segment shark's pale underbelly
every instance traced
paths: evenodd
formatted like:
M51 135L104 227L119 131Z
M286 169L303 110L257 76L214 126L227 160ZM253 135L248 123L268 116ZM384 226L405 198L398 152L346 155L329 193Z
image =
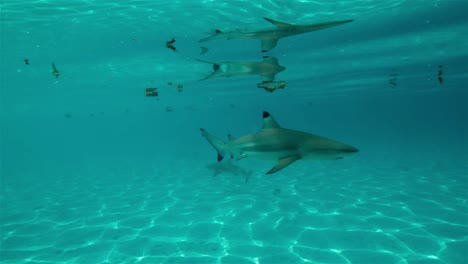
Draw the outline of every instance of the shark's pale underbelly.
M281 159L287 157L294 156L298 156L302 159L313 160L320 160L335 159L343 157L343 154L332 150L318 149L314 151L303 151L300 147L288 145L272 145L264 144L256 145L252 144L252 146L245 145L240 148L233 148L233 152L237 155L244 155L247 157L251 157L260 159L275 160Z
M241 154L245 155L248 157L271 160L276 160L280 158L291 156L297 154L297 149L293 148L290 148L283 146L261 145L256 145L248 146L245 145L240 148L234 148L236 153L240 155Z

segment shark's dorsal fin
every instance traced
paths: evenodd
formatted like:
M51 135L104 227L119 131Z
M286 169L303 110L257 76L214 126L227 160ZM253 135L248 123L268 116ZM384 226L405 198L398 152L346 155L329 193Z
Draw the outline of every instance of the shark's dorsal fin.
M266 74L262 75L262 81L267 83L269 82L273 82L275 77L275 74Z
M263 129L270 129L281 128L271 115L268 112L264 111L263 114Z
M293 27L294 25L278 21L268 18L264 17L264 19L276 26L279 27Z

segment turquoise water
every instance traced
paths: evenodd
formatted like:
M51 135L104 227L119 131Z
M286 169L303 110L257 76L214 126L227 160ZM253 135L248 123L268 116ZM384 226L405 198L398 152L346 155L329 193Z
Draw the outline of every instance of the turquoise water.
M468 3L464 1L421 0L311 1L70 1L21 1L5 0L0 2L1 29L0 92L0 262L5 263L212 263L220 264L349 263L449 264L468 263L468 49ZM313 161L300 160L273 175L265 175L277 162L251 158L216 164L216 152L200 134L200 127L225 140L227 134L239 136L258 131L262 125L262 110L271 113L281 126L317 134L351 144L361 150L357 154L337 160ZM216 30L256 30L273 27L263 17L295 24L307 24L350 19L355 21L340 26L281 39L276 47L264 54L260 53L260 41L236 39L198 42ZM198 81L213 72L212 65L198 61L261 61L263 55L273 56L287 69L276 75L276 80L285 81L286 87L270 93L258 88L260 76L228 77ZM145 97L147 87L158 87L159 97ZM174 37L176 53L164 45ZM56 79L51 71L54 63L60 75ZM208 47L208 52L200 55L200 46ZM180 92L174 88L179 83L185 88Z

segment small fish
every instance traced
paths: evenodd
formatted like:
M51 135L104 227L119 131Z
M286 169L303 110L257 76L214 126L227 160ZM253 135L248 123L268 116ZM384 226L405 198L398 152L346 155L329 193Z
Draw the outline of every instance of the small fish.
M146 88L145 91L145 96L152 97L157 97L158 95L157 88Z
M54 63L52 63L52 74L56 77L54 78L58 78L60 74L56 67Z
M176 47L173 46L173 43L177 42L176 41L173 37L172 40L166 42L166 47L174 51L174 52L176 51Z
M184 86L180 84L175 87L178 92L182 92L184 88Z
M443 76L443 66L441 65L439 65L438 78L439 84L443 84L443 79L442 74Z
M24 63L25 65L29 65L29 60L28 59L24 59Z
M390 78L388 82L391 86L392 84L392 88L394 88L399 84L397 83L398 77L398 72L394 69L393 69L389 76Z

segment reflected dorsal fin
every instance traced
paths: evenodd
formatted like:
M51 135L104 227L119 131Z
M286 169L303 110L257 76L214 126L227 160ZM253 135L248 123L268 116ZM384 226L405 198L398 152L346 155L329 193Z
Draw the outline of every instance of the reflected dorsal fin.
M264 111L263 114L263 129L268 129L281 128L271 115L268 112Z
M293 27L294 25L278 21L268 18L264 17L264 19L276 26L279 27Z
M264 56L263 58L263 62L271 64L276 66L280 65L278 63L278 59L276 57L272 56Z
M276 38L272 38L274 39L262 39L261 42L261 46L262 52L266 52L273 48L277 45L278 39Z

